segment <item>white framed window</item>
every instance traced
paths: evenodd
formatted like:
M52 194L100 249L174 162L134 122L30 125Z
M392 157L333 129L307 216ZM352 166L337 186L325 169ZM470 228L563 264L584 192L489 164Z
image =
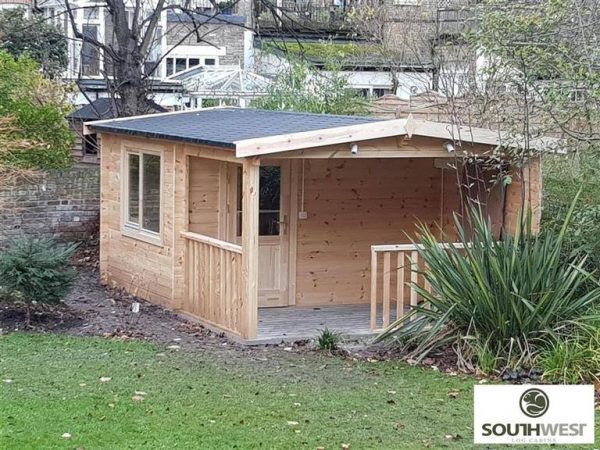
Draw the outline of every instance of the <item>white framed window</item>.
M162 220L162 204L161 200L163 156L162 151L141 149L129 147L125 147L123 158L123 187L122 192L123 214L122 227L124 234L156 244L161 244Z
M199 66L218 66L218 57L202 58L198 56L187 57L185 56L174 56L165 58L166 70L167 76L171 76L192 68Z

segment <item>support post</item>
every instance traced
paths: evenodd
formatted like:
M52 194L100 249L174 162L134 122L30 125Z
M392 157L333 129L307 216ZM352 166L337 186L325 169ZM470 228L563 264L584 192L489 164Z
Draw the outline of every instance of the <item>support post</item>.
M258 310L258 261L259 249L258 238L259 206L259 180L260 162L258 158L246 158L243 163L242 192L242 279L241 336L245 339L255 339L257 334Z

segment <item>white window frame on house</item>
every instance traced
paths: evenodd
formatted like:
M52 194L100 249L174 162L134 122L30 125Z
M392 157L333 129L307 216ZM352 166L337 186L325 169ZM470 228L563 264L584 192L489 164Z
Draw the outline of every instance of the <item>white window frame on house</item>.
M164 148L157 145L144 144L143 146L128 143L124 143L122 150L121 178L122 182L121 195L122 203L121 216L121 230L123 235L156 245L163 246L163 216L164 210L163 199L164 177ZM160 158L159 221L159 231L157 232L143 228L143 159L144 155L158 156ZM129 155L139 155L139 161L138 212L138 219L136 223L129 220Z
M219 56L199 56L193 55L179 56L175 54L173 55L169 54L169 56L165 58L165 72L167 77L174 76L186 71L195 67L219 67ZM176 60L178 59L185 60L185 69L176 72ZM194 65L190 65L190 60L198 60L198 64ZM212 61L212 64L206 64L207 60Z

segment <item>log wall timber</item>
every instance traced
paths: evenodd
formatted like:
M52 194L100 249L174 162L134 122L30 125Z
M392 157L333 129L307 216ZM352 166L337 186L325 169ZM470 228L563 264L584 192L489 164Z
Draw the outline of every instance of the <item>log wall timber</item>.
M174 260L173 256L174 240L174 204L175 158L174 145L155 141L139 140L104 133L102 141L101 162L101 204L100 227L101 242L100 247L100 267L102 279L109 284L158 304L173 307ZM162 150L163 166L161 177L161 213L163 220L160 245L155 244L123 234L121 220L123 207L121 197L123 149L124 144L140 150Z
M514 233L517 229L519 216L524 204L526 209L530 209L532 216L532 228L535 233L539 232L541 219L542 193L542 183L541 164L540 157L538 156L531 159L527 165L521 170L515 169L512 173L512 183L507 186L506 193L506 200L504 216L505 229L510 233Z
M307 220L298 220L296 302L300 306L358 303L369 303L370 282L369 273L371 245L409 243L416 230L416 224L420 222L437 231L440 222L449 238L454 235L453 212L461 212L461 200L455 171L435 168L433 159L380 159L304 160L305 211L309 214ZM490 195L487 209L496 217L501 217L501 195Z

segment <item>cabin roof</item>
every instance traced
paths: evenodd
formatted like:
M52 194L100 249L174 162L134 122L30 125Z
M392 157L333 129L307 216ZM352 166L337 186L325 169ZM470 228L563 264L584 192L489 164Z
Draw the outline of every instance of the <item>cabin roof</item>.
M225 108L209 108L195 111L175 112L88 122L84 128L86 134L90 127L96 131L139 136L220 147L235 150L236 157L268 155L295 150L358 142L376 139L405 136L409 138L415 135L445 140L460 145L465 144L479 144L492 147L522 147L525 141L522 137L488 129L455 125L446 123L416 120L411 115L405 119L396 119L262 110L229 107ZM556 147L561 143L557 138L541 137L529 140L528 144L531 149L562 151Z
M103 122L97 122L90 124L96 130L164 139L229 148L236 148L236 142L253 139L343 127L378 122L384 120L366 117L333 115L235 108L212 108L202 110L140 116Z

